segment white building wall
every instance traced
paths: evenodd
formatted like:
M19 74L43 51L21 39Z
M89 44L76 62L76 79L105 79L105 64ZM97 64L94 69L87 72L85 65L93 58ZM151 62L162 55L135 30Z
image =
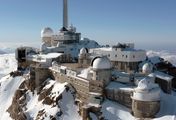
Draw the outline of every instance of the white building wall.
M144 61L146 58L146 52L142 50L123 50L120 48L98 48L96 49L91 49L90 52L97 55L101 55L106 56L112 61L130 62L135 62Z

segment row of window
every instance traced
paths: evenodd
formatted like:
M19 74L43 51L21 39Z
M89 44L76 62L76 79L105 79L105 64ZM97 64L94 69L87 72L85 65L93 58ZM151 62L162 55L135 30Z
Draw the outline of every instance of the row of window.
M124 57L128 58L128 55L122 55L122 57ZM106 55L109 57L110 57L110 54ZM135 55L133 55L133 58L135 58ZM117 58L117 55L114 56Z

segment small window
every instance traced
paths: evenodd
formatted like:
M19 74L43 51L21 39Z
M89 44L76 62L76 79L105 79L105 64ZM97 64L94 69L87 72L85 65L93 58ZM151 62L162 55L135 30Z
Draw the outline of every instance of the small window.
M135 55L133 55L133 58L135 58Z
M114 56L117 57L117 55Z
M108 54L108 57L110 57L110 54Z
M126 54L126 59L128 57Z

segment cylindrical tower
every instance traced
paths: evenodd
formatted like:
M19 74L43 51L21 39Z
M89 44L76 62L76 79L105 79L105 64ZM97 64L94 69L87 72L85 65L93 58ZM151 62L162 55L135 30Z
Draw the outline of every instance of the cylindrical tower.
M138 83L138 87L135 89L134 90L132 98L132 107L133 115L138 118L152 118L159 112L160 106L160 89L158 85L153 82L153 78L149 77L146 77Z

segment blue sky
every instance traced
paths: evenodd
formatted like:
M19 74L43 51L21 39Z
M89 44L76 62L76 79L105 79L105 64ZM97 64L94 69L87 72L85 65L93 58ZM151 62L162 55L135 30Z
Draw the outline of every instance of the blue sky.
M87 37L93 39L97 41L101 44L115 44L119 42L133 42L136 44L137 48L152 49L176 50L176 0L69 0L69 23L77 27L77 30L82 33L82 37ZM43 27L50 26L54 31L58 31L62 25L62 0L1 0L0 3L0 42L3 43L19 44L23 43L34 43L39 44L41 40L40 37L40 32Z

